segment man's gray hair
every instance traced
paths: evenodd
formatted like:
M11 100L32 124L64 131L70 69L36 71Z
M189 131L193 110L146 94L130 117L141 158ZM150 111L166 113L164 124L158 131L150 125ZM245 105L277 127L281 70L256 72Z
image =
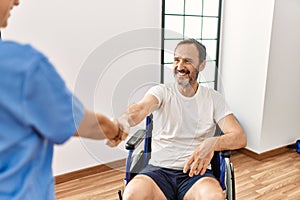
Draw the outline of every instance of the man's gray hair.
M205 59L206 61L206 47L201 43L195 39L191 38L187 38L189 39L185 39L179 42L176 47L175 50L176 52L176 50L179 45L186 44L195 44L197 48L199 55L199 66Z

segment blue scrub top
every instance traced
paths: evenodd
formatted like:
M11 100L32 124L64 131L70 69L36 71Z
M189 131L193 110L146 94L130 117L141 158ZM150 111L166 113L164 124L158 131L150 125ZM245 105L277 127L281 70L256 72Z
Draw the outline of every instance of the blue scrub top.
M23 45L13 42L0 41L0 200L10 199L35 200L51 200L55 199L54 182L52 171L52 164L53 148L54 144L60 144L64 142L76 132L76 127L80 122L84 114L84 110L83 106L75 96L69 91L64 82L48 59L29 45Z

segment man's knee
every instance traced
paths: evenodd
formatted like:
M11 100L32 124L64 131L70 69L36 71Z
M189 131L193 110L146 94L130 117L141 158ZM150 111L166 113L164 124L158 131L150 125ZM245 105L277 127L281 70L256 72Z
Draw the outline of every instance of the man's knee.
M199 180L190 188L190 189L186 194L184 198L184 200L223 200L225 199L225 195L217 180L212 178L204 178Z
M143 179L139 178L140 177L135 177L134 179L129 182L124 191L123 195L123 199L126 200L144 199L146 199L148 191L147 192L147 188L142 189L141 187L144 183ZM144 192L139 192L139 191L143 191Z
M125 200L135 200L158 199L165 199L164 195L155 183L150 177L143 175L139 175L129 182L124 191L123 198Z
M136 190L133 188L129 189L125 189L125 190L123 194L123 199L126 200L130 200L141 199L145 199L145 197L142 197L140 193Z

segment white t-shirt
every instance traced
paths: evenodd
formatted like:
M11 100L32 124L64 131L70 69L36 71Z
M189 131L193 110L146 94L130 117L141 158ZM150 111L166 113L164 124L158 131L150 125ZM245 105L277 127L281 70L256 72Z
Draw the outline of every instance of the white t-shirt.
M199 85L198 89L195 95L191 97L184 97L179 91L176 83L171 83L169 84L163 84L152 87L147 93L155 96L159 102L158 109L153 112L154 118L154 125L152 143L152 153L149 163L156 166L175 169L183 169L189 157L204 139L214 136L216 125L218 121L227 115L232 113L226 103L222 95L213 89Z

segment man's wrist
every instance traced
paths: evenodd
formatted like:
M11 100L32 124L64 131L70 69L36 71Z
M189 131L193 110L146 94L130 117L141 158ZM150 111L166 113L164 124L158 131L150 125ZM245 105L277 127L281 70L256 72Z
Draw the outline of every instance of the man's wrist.
M118 124L119 128L122 132L129 133L130 129L130 127L131 127L127 118L127 117L122 116L122 117L116 119L116 120Z

